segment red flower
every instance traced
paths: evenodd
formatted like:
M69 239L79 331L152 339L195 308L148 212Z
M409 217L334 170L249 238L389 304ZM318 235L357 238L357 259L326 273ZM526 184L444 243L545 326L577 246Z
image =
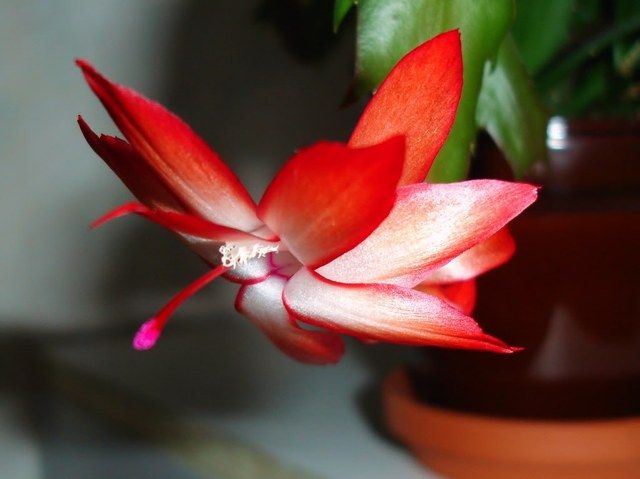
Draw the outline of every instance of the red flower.
M155 317L143 324L133 342L137 349L152 348L169 317L181 302L218 276L242 284L236 302L237 309L261 328L280 349L299 360L311 363L336 363L343 353L342 333L368 341L384 341L415 345L430 345L512 352L516 349L483 332L469 315L475 298L473 277L506 261L515 249L505 225L536 199L535 186L486 179L450 184L427 184L422 182L453 124L462 86L462 65L459 34L454 30L430 40L406 55L390 73L365 110L347 144L320 142L297 152L272 181L257 206L229 168L183 121L157 104L127 88L110 82L85 61L78 61L87 81L128 141L93 133L81 117L78 122L88 142L140 201L119 207L96 222L94 226L127 213L137 213L179 234L213 269L173 298Z

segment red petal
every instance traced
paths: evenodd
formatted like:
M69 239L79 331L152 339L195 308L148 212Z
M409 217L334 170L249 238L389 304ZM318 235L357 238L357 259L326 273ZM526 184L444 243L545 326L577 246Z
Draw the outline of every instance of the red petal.
M241 287L236 302L236 307L240 313L246 316L260 328L280 350L301 362L317 364L325 364L338 362L344 351L344 345L340 336L332 332L304 330L289 315L282 302L282 292L286 282L284 278L273 276L257 284Z
M375 284L345 284L333 282L305 268L296 273L288 282L283 295L285 305L289 311L302 321L340 333L353 335L363 339L422 346L430 345L483 350L506 353L514 352L514 348L491 336L484 334L475 321L441 299L418 291L391 285Z
M472 313L476 303L477 295L476 279L472 279L467 281L462 281L454 283L443 285L441 287L446 297L450 302L459 307L462 312L468 315Z
M134 337L133 344L134 348L138 350L146 350L150 349L155 345L168 321L177 308L186 300L216 278L225 272L227 268L223 266L218 266L196 280L174 296L156 315L141 326Z
M464 252L445 265L429 273L422 279L422 283L433 284L452 283L469 280L478 276L507 262L513 255L515 251L515 242L508 229L505 227L492 236Z
M98 137L79 115L77 121L86 140L93 150L100 156L127 187L141 202L149 206L180 211L184 209L177 198L139 154L125 141L112 136L103 135Z
M398 190L398 197L393 209L384 222L365 240L353 249L318 270L321 275L333 280L351 283L370 283L381 282L411 286L418 284L433 270L442 266L465 251L496 233L536 199L537 188L527 184L506 182L494 180L475 180L449 184L417 184L403 187Z
M130 202L117 207L96 220L91 224L91 228L97 228L110 221L129 214L138 214L177 233L220 242L262 244L268 244L268 241L243 231L215 224L192 215L169 211L153 210L140 203Z
M129 142L161 180L183 204L187 205L201 216L216 223L248 231L262 226L255 215L255 205L247 192L232 172L210 148L179 118L158 104L149 100L130 89L109 81L83 59L76 62L81 68L90 87L99 98L117 125Z
M389 213L395 199L395 193L403 162L404 152L403 138L395 137L381 144L366 148L356 149L337 143L318 143L295 154L281 170L266 190L258 208L260 218L281 238L287 249L303 263L311 267L316 267L329 261L352 248L369 235Z
M427 284L423 283L415 287L416 290L436 296L446 300L451 304L467 315L471 314L475 306L477 296L476 283L475 279L442 285Z
M303 265L290 253L286 251L280 251L276 254L272 254L270 257L270 261L274 274L276 274L287 279L294 275Z
M365 109L349 141L350 146L365 146L374 144L395 135L405 135L407 143L406 162L400 184L408 184L424 181L432 163L445 141L453 124L462 89L462 59L459 31L451 31L442 34L424 43L413 50L398 62L385 79Z

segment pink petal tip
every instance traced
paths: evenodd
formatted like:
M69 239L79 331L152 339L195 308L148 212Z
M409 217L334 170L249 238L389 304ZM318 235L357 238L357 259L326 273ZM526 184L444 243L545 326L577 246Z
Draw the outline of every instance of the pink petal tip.
M157 326L155 317L144 323L135 334L133 341L133 347L138 351L148 350L152 348L160 337L161 330Z

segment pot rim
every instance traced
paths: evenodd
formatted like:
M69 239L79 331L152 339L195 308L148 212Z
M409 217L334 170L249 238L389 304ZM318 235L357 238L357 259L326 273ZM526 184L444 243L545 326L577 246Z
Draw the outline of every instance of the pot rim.
M424 457L427 451L433 451L440 455L483 461L550 465L589 464L601 466L611 463L629 463L640 469L640 417L587 420L542 420L501 418L444 409L421 402L412 391L409 376L403 367L392 373L384 382L382 391L385 420L393 435L415 452L420 457Z
M547 138L553 138L554 128L564 129L565 134L570 137L575 136L586 136L637 135L640 130L640 118L591 118L585 117L573 118L561 116L552 116L547 123Z

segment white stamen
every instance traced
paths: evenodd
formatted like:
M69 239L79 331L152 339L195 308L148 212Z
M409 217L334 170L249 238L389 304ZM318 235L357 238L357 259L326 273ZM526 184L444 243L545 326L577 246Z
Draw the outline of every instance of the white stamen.
M221 262L226 267L235 269L237 265L246 265L249 259L257 258L261 258L272 252L277 253L278 251L279 245L267 245L255 244L250 248L245 246L241 246L231 243L227 243L219 248L219 252L222 254Z

